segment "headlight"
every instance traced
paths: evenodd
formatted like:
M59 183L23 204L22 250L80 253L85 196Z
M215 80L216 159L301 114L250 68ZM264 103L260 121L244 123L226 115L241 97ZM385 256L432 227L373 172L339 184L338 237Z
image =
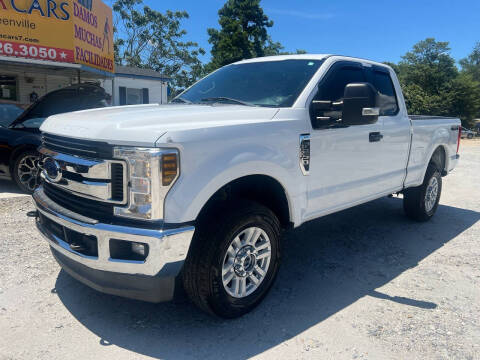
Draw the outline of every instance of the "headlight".
M128 166L129 192L128 203L126 207L114 207L114 215L131 218L145 220L156 220L163 219L163 208L164 200L169 190L178 176L179 172L179 160L178 151L174 149L142 148L125 147L118 147L114 149L114 157L125 160Z

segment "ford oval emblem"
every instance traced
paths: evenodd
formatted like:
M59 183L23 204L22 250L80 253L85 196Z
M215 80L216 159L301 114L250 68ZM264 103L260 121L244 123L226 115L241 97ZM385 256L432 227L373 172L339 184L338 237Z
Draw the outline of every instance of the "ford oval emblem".
M48 157L44 159L43 166L43 170L44 174L49 181L54 183L58 183L62 178L62 170L58 162L54 159L50 157Z

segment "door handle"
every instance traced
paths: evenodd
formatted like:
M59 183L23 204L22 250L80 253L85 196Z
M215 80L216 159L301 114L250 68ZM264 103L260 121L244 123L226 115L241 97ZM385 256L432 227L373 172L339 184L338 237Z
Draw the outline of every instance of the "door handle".
M380 141L383 137L383 135L379 132L372 132L370 133L369 134L369 141L372 142L376 142Z

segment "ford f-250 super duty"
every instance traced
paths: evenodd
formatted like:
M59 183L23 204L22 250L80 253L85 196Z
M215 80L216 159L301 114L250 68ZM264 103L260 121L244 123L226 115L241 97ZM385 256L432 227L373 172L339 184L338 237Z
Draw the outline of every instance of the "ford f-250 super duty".
M183 286L194 303L204 310L223 317L235 317L246 313L259 303L271 287L279 267L281 230L347 208L395 193L402 193L405 213L412 219L423 221L430 219L437 209L442 187L442 178L457 164L460 127L459 119L408 116L399 82L391 68L383 64L349 57L320 55L295 55L252 59L225 66L196 83L167 105L142 105L90 110L52 116L42 124L43 186L34 193L36 223L61 267L76 279L102 292L154 302L171 300L179 286Z

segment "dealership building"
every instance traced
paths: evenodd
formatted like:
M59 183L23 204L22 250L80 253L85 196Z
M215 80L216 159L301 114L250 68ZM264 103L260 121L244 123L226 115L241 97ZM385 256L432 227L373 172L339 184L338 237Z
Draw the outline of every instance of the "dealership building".
M143 69L121 66L116 66L113 74L99 72L79 64L65 64L48 61L6 57L0 56L0 102L16 103L24 107L30 104L37 98L42 96L51 91L82 82L97 83L105 89L112 97L112 105L123 105L157 103L168 103L168 86L169 78L153 70Z
M0 102L15 103L25 107L48 92L71 85L81 83L96 83L103 87L112 97L112 105L119 105L153 103L166 103L169 78L154 71L114 65L112 10L100 0L87 1L75 0L64 1L56 0L30 0L28 1L8 1L0 2Z

